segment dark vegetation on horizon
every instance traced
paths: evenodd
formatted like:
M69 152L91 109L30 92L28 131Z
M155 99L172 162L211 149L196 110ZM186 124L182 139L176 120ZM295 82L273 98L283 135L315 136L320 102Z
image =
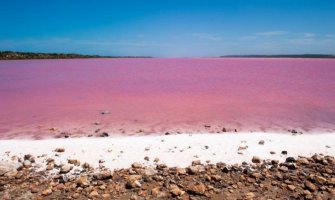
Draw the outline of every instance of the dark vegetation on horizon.
M335 58L335 55L325 54L286 54L288 55L282 54L284 55L233 55L219 56L222 57L228 57L245 58Z
M25 52L5 51L0 51L0 60L11 60L30 59L59 59L78 58L145 58L145 56L108 56L90 55L86 55L71 53L67 54L63 53L41 53Z

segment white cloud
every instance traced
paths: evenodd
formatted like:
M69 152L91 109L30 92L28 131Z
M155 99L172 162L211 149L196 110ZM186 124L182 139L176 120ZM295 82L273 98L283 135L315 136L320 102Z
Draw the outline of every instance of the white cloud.
M335 34L326 34L325 37L328 38L335 38Z
M294 38L296 39L291 39L290 38L289 43L297 45L310 45L314 43L316 41L312 38Z
M223 39L222 38L222 37L219 36L214 34L204 33L194 33L190 35L192 35L192 36L202 40L218 41Z
M273 30L275 31L270 31L260 32L256 33L256 35L263 36L274 36L285 35L289 33L287 31L279 30Z
M308 38L312 38L316 36L316 34L312 33L305 33L304 32L303 37Z
M251 40L258 39L258 36L252 35L248 35L250 36L243 36L239 38L242 40Z

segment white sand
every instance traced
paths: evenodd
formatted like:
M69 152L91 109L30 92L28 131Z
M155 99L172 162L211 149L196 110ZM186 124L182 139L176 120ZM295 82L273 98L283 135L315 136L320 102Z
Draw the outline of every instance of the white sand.
M156 157L160 159L159 163L164 163L170 166L175 166L186 167L194 160L200 159L202 161L210 160L211 163L222 162L229 164L240 163L244 161L250 162L253 155L256 155L263 159L277 159L282 161L288 156L310 156L316 153L322 153L328 155L335 156L335 133L319 134L307 134L294 136L287 134L249 133L229 133L225 134L196 134L190 135L186 134L161 136L137 136L125 137L61 139L35 140L0 140L0 160L6 161L10 160L13 155L22 156L26 154L31 154L37 157L47 153L47 157L37 158L37 164L44 163L46 158L53 157L58 162L66 163L69 158L79 159L82 163L86 162L98 168L100 159L105 161L104 166L112 169L128 167L134 162L139 162L145 165L154 165L153 161ZM55 156L54 148L65 148L65 152ZM249 146L246 150L240 151L244 153L239 155L237 150L239 146ZM282 150L289 151L287 156L281 155ZM264 140L266 144L262 145L257 144L260 140ZM144 161L145 155L149 157L150 161ZM275 151L277 154L271 155L269 151Z

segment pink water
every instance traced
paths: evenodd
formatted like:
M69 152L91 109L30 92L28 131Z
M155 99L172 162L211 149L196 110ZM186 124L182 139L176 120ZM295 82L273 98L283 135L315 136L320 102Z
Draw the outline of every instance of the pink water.
M103 131L116 134L144 134L173 132L218 132L224 127L228 130L246 131L285 132L292 128L304 132L335 132L335 59L278 59L220 58L168 59L155 58L153 59L88 59L52 60L0 61L0 137L5 138L57 136L64 134L75 135L96 135ZM111 114L105 115L99 114L104 110L109 110ZM100 126L93 124L97 121L101 122ZM210 125L207 129L204 125Z

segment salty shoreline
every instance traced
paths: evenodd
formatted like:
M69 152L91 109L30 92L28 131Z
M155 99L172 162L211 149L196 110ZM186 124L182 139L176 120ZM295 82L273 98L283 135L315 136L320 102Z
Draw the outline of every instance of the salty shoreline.
M156 136L111 137L97 138L80 138L33 140L0 140L0 199L52 199L56 198L67 199L179 199L283 199L291 198L300 199L330 199L335 197L335 164L335 134L331 133L317 134L273 134L257 132L259 133L193 134L183 134Z
M0 140L1 161L10 161L12 156L23 156L29 153L36 158L36 163L40 164L44 163L46 158L52 158L61 164L66 164L68 159L77 159L82 163L86 162L92 166L97 167L102 163L106 167L110 169L117 169L130 167L133 162L138 162L146 166L151 166L155 164L154 159L158 157L159 163L163 163L170 167L186 167L194 160L208 161L211 163L222 162L230 164L249 162L253 156L257 156L263 159L275 159L283 162L287 156L311 156L316 153L335 156L335 134L331 133L317 134L296 134L298 135L285 134L263 133L260 132L256 133L236 133L214 134L202 133L204 134L183 134L156 136L152 135L146 136L108 137L102 138L88 138L84 137L80 138L55 139L35 140ZM58 148L64 148L64 153L56 153L54 150ZM282 151L287 151L287 154L282 154Z

